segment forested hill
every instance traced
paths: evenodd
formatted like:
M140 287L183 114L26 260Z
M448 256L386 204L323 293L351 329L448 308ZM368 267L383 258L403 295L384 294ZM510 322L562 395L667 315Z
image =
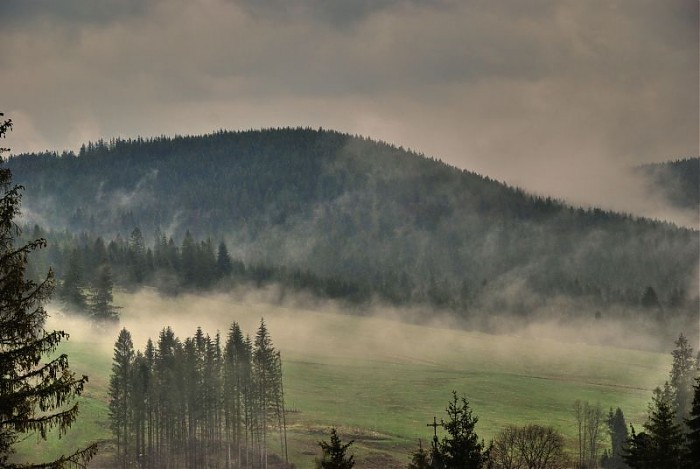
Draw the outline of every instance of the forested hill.
M319 278L333 278L369 295L397 303L424 303L456 309L463 314L477 310L531 312L550 300L566 296L600 307L618 304L634 307L644 303L655 311L691 311L697 309L698 232L662 223L603 211L573 208L551 199L538 198L500 183L394 146L330 131L303 128L238 132L219 132L208 136L126 140L89 144L76 155L71 153L20 155L8 160L16 181L26 186L23 208L26 221L48 227L110 239L120 233L122 242L138 226L148 241L157 228L172 237L178 247L188 230L197 239L225 240L231 255L248 265L257 264L302 271Z
M637 171L646 177L652 189L661 192L677 208L693 210L697 213L700 208L700 157L681 159L664 163L651 164L638 167Z

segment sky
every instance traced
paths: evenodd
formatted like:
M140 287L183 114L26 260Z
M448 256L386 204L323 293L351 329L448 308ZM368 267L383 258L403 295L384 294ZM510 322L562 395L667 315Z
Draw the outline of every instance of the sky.
M330 128L390 142L540 194L552 195L577 204L588 204L686 223L625 170L631 166L699 155L699 1L693 0L85 0L0 0L1 59L0 63L0 111L14 120L14 129L4 144L15 152L78 149L83 142L104 138L208 133L215 130L302 126Z

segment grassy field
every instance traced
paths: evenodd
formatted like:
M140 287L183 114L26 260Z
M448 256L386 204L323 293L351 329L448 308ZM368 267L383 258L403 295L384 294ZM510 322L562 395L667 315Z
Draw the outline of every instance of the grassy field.
M560 340L489 334L406 324L384 318L351 316L324 312L327 308L320 306L313 310L275 305L255 298L223 296L163 298L148 292L135 295L119 294L118 303L124 306L122 324L133 333L135 346L142 349L148 336L155 338L162 327L170 324L180 338L193 334L199 324L211 335L218 330L225 334L232 321L238 321L244 331L252 335L263 316L277 348L283 353L286 400L290 412L288 436L291 460L300 468L311 467L318 450L316 441L327 438L329 426L337 426L343 439L356 439L353 448L359 467L405 467L420 438L427 443L433 434L426 424L442 415L453 390L466 396L479 420L476 431L487 441L507 424L541 423L554 425L566 435L573 450L574 422L570 408L577 398L604 406L620 406L630 422L642 423L652 389L665 381L670 365L670 355L604 346L590 346L563 335ZM34 437L22 443L18 456L36 461L75 446L84 441L109 439L106 405L106 389L116 331L102 335L77 321L61 318L49 325L68 329L73 337L63 348L69 355L73 370L90 375L77 424L61 439L38 445ZM92 467L107 467L108 446Z

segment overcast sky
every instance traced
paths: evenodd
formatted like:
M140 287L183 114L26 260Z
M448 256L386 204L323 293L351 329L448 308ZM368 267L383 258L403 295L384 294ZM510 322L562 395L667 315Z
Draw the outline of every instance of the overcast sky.
M313 126L357 133L417 150L461 167L541 193L623 210L649 211L655 203L643 198L637 183L623 177L620 167L698 155L698 4L695 0L199 0L0 0L1 51L0 56L0 110L15 121L15 129L4 144L15 152L76 149L85 141L103 138L205 133L218 129L242 129L284 126Z

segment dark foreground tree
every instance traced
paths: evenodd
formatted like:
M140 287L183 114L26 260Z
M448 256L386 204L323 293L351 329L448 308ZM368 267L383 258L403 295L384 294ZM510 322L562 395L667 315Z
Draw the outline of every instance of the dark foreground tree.
M475 469L485 467L488 459L488 453L483 442L479 440L474 428L479 418L473 414L468 402L465 397L458 398L456 391L453 391L453 398L448 404L446 411L449 419L442 424L448 435L442 439L438 447L439 461L434 461L435 465L450 469L454 468Z
M654 392L647 422L644 425L646 432L636 433L632 427L632 437L628 440L628 448L623 457L626 463L633 469L675 469L685 467L683 463L685 446L684 438L681 427L675 421L675 412L673 406L673 394L667 382L663 389L657 388Z
M22 186L12 185L10 171L6 168L0 168L0 467L28 467L8 463L14 444L21 434L34 432L45 439L50 430L57 429L61 435L75 422L78 414L78 403L71 404L76 396L80 395L87 380L86 375L78 378L69 369L67 356L63 354L43 364L42 358L54 352L62 339L68 338L64 331L45 331L44 326L47 314L43 307L51 295L54 285L51 270L41 282L29 281L24 274L30 252L45 246L45 242L42 238L16 247L14 241L19 236L19 229L13 220L19 212ZM86 464L96 452L96 446L92 445L39 467L59 468L71 464L80 466ZM11 128L11 120L0 121L0 138Z
M612 407L609 411L606 422L611 443L611 451L604 456L603 460L603 464L604 469L627 469L629 466L624 462L623 457L626 443L629 437L626 421L622 411L619 407L613 412Z
M700 378L698 378L695 383L694 390L694 397L689 417L686 421L689 431L687 435L687 456L690 468L695 469L700 469Z
M131 334L123 327L114 346L112 370L109 383L109 393L110 399L109 406L110 424L117 439L117 457L124 467L129 456L129 433L131 414L129 406L132 396L132 368L134 360L134 349Z
M318 444L322 450L322 458L316 462L317 469L350 469L354 467L354 456L346 454L349 447L353 444L352 440L346 444L342 444L341 440L337 433L336 429L332 427L331 432L330 443L321 440Z

